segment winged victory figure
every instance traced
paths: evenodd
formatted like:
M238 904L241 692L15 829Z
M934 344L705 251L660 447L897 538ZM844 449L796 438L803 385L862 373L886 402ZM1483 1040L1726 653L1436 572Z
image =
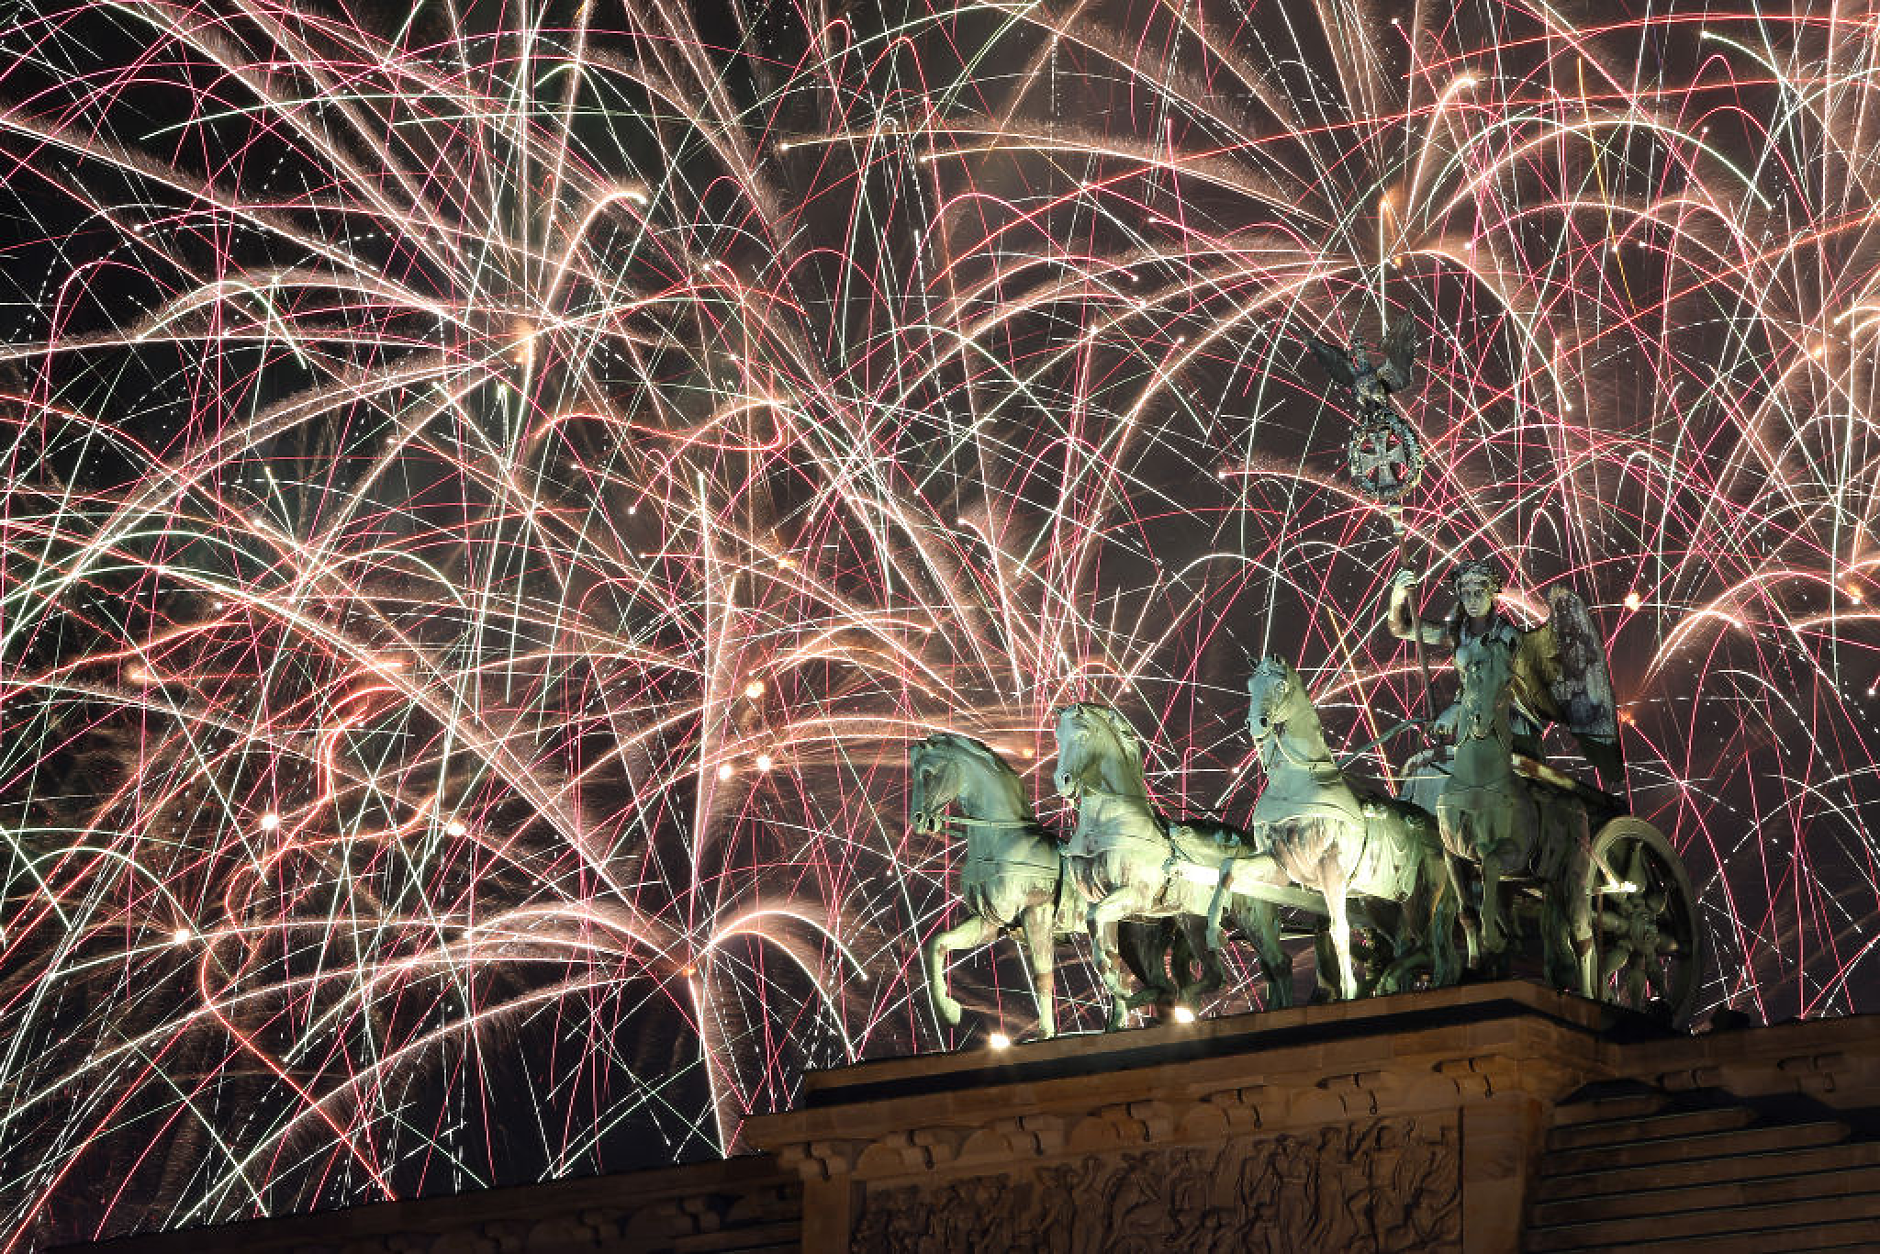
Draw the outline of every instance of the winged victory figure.
M1410 592L1415 578L1401 571L1388 590L1384 621L1392 636L1455 650L1459 667L1466 664L1470 651L1492 646L1509 650L1512 668L1514 750L1539 761L1542 729L1548 724L1560 724L1572 733L1583 756L1611 788L1624 778L1614 695L1606 653L1583 599L1562 585L1547 592L1548 622L1536 628L1521 629L1501 613L1496 601L1503 584L1499 569L1487 561L1465 560L1458 564L1448 580L1457 605L1443 621L1419 620L1414 614ZM1436 720L1443 732L1453 736L1461 709L1454 705Z

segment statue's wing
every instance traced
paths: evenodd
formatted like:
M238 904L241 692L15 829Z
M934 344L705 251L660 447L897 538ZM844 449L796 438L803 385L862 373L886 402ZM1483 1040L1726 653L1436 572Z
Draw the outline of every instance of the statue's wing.
M1355 387L1356 379L1349 355L1343 348L1312 336L1306 336L1307 343L1316 357L1335 383L1347 388Z
M1382 347L1384 359L1377 371L1392 392L1402 392L1409 388L1413 375L1414 360L1417 349L1415 320L1406 315L1397 320L1387 331Z
M1616 786L1623 771L1615 698L1607 658L1601 639L1583 600L1565 586L1557 586L1548 592L1550 618L1545 631L1553 637L1554 661L1548 669L1548 687L1561 722L1573 733L1584 755L1610 787Z

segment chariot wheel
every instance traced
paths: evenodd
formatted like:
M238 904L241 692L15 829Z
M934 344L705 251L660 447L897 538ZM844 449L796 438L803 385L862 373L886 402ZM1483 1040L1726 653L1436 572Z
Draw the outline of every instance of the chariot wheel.
M1584 885L1594 927L1593 980L1600 999L1665 1017L1675 1023L1687 1022L1694 1009L1701 959L1695 895L1681 861L1662 833L1641 820L1626 815L1608 822L1594 835Z

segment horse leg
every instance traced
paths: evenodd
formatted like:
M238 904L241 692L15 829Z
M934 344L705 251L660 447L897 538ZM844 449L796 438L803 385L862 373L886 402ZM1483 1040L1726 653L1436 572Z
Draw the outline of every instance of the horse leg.
M1497 979L1507 975L1507 947L1509 939L1509 920L1506 914L1508 907L1503 898L1501 854L1491 850L1483 855L1481 862L1481 930L1485 964L1491 968Z
M1585 823L1582 818L1577 830L1565 833L1570 851L1559 880L1559 893L1566 895L1565 930L1572 951L1569 970L1570 986L1575 986L1583 997L1598 1000L1604 981L1598 978L1592 903L1589 896L1571 890L1568 886L1576 886L1585 882L1590 861L1589 842L1584 839Z
M1455 908L1463 930L1467 969L1473 971L1478 969L1482 960L1480 934L1480 913L1470 904L1470 868L1466 860L1452 853L1444 853L1450 889L1455 901Z
M1032 973L1041 1040L1055 1036L1054 993L1055 945L1054 931L1055 904L1048 901L1029 906L1021 912L1020 920Z
M1387 938L1388 958L1371 987L1371 996L1395 994L1409 985L1419 964L1430 958L1426 944L1418 929L1415 894L1410 900L1402 903L1372 899L1368 906L1376 934L1380 939Z
M1124 965L1139 983L1138 991L1129 998L1127 1008L1133 1010L1153 1003L1159 1019L1174 1004L1178 996L1185 957L1179 934L1170 931L1166 921L1160 924L1140 922L1123 922L1118 925L1118 948ZM1175 973L1171 980L1170 967Z
M1585 902L1568 899L1568 894L1557 885L1546 886L1543 898L1544 911L1543 930L1544 959L1548 980L1555 988L1575 992L1595 999L1604 980L1596 969L1593 950L1590 908ZM1576 877L1568 883L1581 882Z
M1426 926L1431 957L1432 985L1439 988L1454 985L1460 977L1460 967L1454 935L1459 913L1458 895L1451 879L1436 866L1433 859L1427 862L1420 876L1426 884L1425 891L1428 905Z
M953 950L980 946L996 938L999 929L996 923L974 914L952 929L937 934L926 944L924 956L931 1002L938 1017L948 1026L957 1027L961 1020L962 1006L949 995L946 977L946 959Z
M1270 903L1254 899L1239 911L1240 926L1253 937L1266 983L1266 1004L1269 1009L1290 1008L1294 1002L1292 961L1281 942L1277 908Z
M1205 920L1192 915L1173 915L1166 922L1170 943L1170 964L1175 990L1173 1002L1194 1006L1200 998L1213 993L1226 984L1226 969L1205 940L1206 929Z
M1087 916L1088 928L1098 963L1098 972L1110 997L1110 1005L1106 1022L1106 1031L1117 1031L1123 1027L1128 1008L1120 970L1121 963L1117 945L1117 927L1120 920L1131 912L1131 903L1126 893L1113 893L1090 905Z
M1332 943L1334 947L1337 966L1338 996L1340 1000L1356 1000L1359 990L1352 960L1350 920L1345 878L1332 869L1329 858L1322 864L1320 886L1327 904Z
M1327 1004L1337 999L1336 981L1337 955L1332 939L1331 927L1327 920L1320 919L1315 927L1313 943L1314 963L1314 986L1309 998L1309 1004L1318 1005Z
M1177 930L1177 935L1183 938L1181 945L1189 959L1199 961L1199 978L1192 980L1180 979L1179 1002L1191 1010L1197 1009L1203 1000L1226 985L1228 977L1222 949L1207 943L1195 945L1197 938L1185 920ZM1180 973L1184 978L1192 972L1190 962L1185 960Z

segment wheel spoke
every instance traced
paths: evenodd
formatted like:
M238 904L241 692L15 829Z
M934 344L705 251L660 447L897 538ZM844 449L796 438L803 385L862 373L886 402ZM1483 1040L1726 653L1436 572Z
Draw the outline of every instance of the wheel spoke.
M1614 1003L1661 1011L1676 1019L1688 1014L1695 991L1699 950L1694 895L1677 855L1661 833L1642 821L1624 816L1610 822L1595 837L1584 891L1603 895L1592 921L1599 957L1601 996ZM1632 891L1611 891L1622 884Z

